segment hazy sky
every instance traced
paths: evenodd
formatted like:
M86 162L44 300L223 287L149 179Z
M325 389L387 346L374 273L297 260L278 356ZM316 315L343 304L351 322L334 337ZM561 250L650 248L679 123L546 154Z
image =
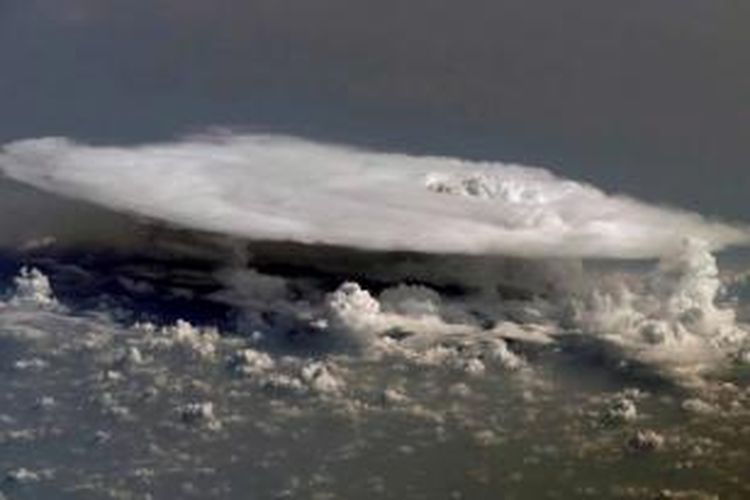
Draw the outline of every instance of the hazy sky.
M212 125L270 129L321 139L369 145L392 150L456 155L475 159L512 160L545 166L567 176L592 181L599 186L728 217L750 220L750 3L746 0L397 0L0 0L0 141L43 135L65 135L85 140L128 142L167 138Z

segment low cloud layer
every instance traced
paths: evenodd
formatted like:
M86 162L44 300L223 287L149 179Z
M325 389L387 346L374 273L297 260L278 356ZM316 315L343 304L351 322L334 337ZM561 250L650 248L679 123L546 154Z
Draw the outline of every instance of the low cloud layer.
M712 250L749 242L747 229L707 220L696 214L646 204L621 196L609 195L593 186L559 178L544 169L498 163L465 161L461 159L378 153L272 135L224 135L187 138L181 142L133 147L93 147L62 138L33 139L7 144L0 155L0 169L11 178L60 195L95 203L106 208L152 218L172 225L248 239L318 243L375 250L405 250L436 253L499 254L516 256L561 257L646 258L661 256L676 249L686 237L703 239Z

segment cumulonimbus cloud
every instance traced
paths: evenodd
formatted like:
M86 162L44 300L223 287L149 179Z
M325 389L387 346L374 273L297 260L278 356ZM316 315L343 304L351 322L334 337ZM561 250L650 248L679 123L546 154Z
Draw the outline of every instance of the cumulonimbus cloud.
M444 157L423 157L367 151L282 136L225 134L187 138L178 142L127 147L94 147L62 138L30 139L7 144L0 155L0 169L8 177L54 193L91 202L115 210L152 218L175 226L257 240L276 240L381 250L403 250L438 253L497 254L534 257L648 258L661 256L679 246L686 237L702 239L713 249L749 243L748 229L709 220L697 214L646 204L624 196L610 195L590 185L560 178L543 169L493 162L476 162Z

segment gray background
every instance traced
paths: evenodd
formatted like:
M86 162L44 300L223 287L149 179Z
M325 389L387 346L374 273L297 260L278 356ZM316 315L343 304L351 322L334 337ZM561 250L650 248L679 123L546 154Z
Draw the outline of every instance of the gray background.
M569 177L592 181L601 187L729 218L750 220L750 167L747 160L750 141L750 2L739 0L211 0L0 0L0 142L40 135L65 135L88 141L124 143L171 138L210 126L269 130L381 148L543 165Z

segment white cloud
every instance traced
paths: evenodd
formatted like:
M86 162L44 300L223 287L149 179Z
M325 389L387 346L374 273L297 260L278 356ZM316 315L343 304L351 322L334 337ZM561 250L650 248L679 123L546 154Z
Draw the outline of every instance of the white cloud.
M717 302L721 285L717 263L701 241L686 240L679 252L663 257L654 272L645 276L641 287L629 287L623 282L619 282L614 290L594 289L583 304L573 301L576 324L588 335L607 340L624 351L627 356L672 371L671 375L692 377L742 353L748 339L748 326L737 322L734 310Z
M378 153L278 136L262 135L226 135L188 138L180 142L129 147L92 147L61 138L33 139L7 144L0 155L0 168L9 177L55 193L92 202L108 208L153 218L176 226L252 239L321 243L378 250L407 250L436 253L498 254L535 257L603 257L626 258L657 257L673 251L686 236L702 239L713 249L748 243L748 229L710 221L696 214L646 204L621 196L609 195L589 185L558 178L546 170L500 163L473 162L450 158Z

